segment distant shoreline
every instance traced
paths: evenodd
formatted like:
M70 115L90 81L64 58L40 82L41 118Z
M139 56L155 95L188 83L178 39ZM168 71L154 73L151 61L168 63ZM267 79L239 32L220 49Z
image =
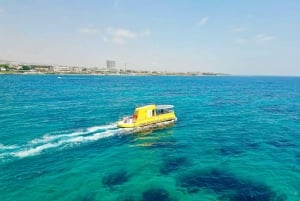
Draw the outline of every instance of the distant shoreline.
M29 73L9 72L1 72L0 70L0 76L3 75L23 75L28 76L33 75L48 76L46 75L61 76L121 76L158 76L173 76L192 77L220 77L224 76L229 77L293 77L300 78L300 75L242 75L226 74L206 75L200 74L194 75L196 74L180 73L179 74L173 73L169 74L165 73L157 74L101 74L75 73L64 73L66 74L60 73Z
M211 76L228 75L223 73L207 72L174 72L155 70L140 70L124 69L120 69L113 67L109 67L103 68L95 67L87 68L89 67L67 66L57 66L47 65L25 64L20 64L5 62L7 63L0 63L0 74L32 74L36 75L43 74L67 75L135 75L158 76Z
M229 74L215 73L173 73L169 72L157 73L139 73L141 72L133 73L51 73L31 72L2 72L4 71L0 72L0 75L54 75L61 76L59 75L66 76L74 76L78 75L83 76L87 75L98 76L230 76Z

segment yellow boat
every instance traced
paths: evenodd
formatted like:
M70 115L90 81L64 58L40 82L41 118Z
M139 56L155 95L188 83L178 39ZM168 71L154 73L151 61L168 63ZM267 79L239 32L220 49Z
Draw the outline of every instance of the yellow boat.
M117 123L117 126L121 128L138 128L147 126L154 127L158 127L174 123L177 119L173 110L174 106L172 105L147 105L145 106L136 108L133 115L131 116L124 117L122 120Z

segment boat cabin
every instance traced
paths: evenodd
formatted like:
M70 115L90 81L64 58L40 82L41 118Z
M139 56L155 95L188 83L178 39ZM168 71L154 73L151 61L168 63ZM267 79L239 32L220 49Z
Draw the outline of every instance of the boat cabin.
M145 106L136 108L133 115L131 116L126 117L121 121L117 122L119 127L128 128L137 127L159 123L169 121L176 121L176 117L172 105L147 105Z
M154 117L165 114L171 113L175 112L173 110L173 106L171 105L149 105L141 107L135 109L135 111L133 115L133 120L134 122L142 120L154 118Z

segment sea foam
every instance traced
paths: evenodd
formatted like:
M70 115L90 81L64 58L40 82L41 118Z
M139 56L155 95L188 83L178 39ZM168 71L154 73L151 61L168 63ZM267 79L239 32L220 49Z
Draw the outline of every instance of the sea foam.
M119 134L123 134L127 133L127 130L118 128L115 123L114 124L95 126L87 128L70 131L63 131L59 134L55 133L51 134L46 134L40 138L33 139L26 144L19 146L12 145L10 146L6 146L0 143L0 149L7 151L1 154L2 158L5 156L10 155L11 157L22 158L39 154L47 150L56 148L61 147L67 147L89 142L95 141L100 139L110 137Z
M0 144L0 150L4 150L15 149L19 146L15 145L6 145Z

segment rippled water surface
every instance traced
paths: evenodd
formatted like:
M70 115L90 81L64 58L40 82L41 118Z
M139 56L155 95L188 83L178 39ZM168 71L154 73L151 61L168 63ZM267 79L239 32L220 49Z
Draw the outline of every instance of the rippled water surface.
M102 76L19 76L1 75L0 83L0 201L32 200L119 201L195 201L300 201L300 77L224 77ZM173 127L137 134L116 127L116 121L125 115L131 114L135 107L150 103L174 105L178 121Z

